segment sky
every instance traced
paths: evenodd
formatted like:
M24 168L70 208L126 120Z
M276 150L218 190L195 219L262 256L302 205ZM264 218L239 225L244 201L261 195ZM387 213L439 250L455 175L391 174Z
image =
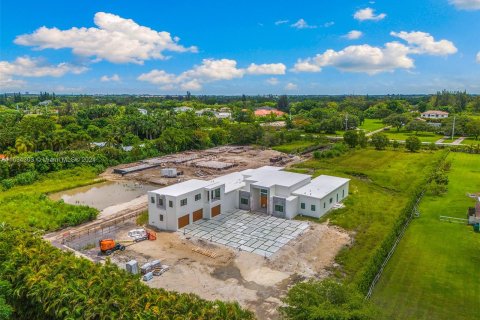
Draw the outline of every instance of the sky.
M480 94L480 0L377 0L256 1L210 0L201 1L93 0L72 1L0 0L0 92L32 92L46 91L61 94L184 94L188 91L195 95L286 94L334 95L345 94L426 94L445 89Z

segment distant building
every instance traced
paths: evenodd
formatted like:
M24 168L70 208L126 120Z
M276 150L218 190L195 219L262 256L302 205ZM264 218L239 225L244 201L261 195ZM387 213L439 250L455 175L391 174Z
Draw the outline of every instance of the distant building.
M349 188L349 179L331 176L322 175L314 179L309 175L282 171L280 167L265 166L257 169L249 169L224 175L208 181L204 180L193 179L148 192L148 200L149 224L161 230L169 230L174 231L201 219L211 219L218 215L237 209L263 213L286 219L292 219L298 214L319 218L348 196Z
M230 119L232 116L231 112L215 112L214 114L216 118L221 119Z
M89 145L91 145L91 147L96 147L101 148L105 147L107 143L105 142L93 142Z
M281 116L285 114L285 112L283 112L274 108L268 107L263 107L258 109L254 111L254 113L256 117L260 117L267 116L273 114L274 114L277 116Z
M147 115L148 113L148 111L146 109L138 108L138 111L143 115Z
M422 118L431 119L437 119L448 118L449 114L450 113L442 111L434 110L429 110L427 111L422 113L421 116Z
M0 161L7 161L8 159L8 157L4 154L0 154Z
M174 112L179 113L183 112L192 111L193 109L193 108L185 106L180 106L182 107L176 107L172 110L174 110Z
M52 102L52 100L45 100L41 102L37 105L42 106L47 106L51 104Z

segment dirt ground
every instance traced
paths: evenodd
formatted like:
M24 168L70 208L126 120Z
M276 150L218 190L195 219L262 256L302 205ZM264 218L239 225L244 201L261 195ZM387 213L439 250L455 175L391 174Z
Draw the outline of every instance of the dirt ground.
M269 259L252 253L236 251L227 247L193 239L182 239L181 235L175 232L158 232L156 241L145 241L128 246L124 252L117 252L110 259L124 269L126 261L134 259L141 264L157 259L170 268L166 273L147 282L148 286L188 293L194 293L206 299L213 300L235 301L255 312L258 319L278 319L278 308L281 304L281 299L291 285L310 277L322 278L328 275L328 270L334 265L334 257L342 247L350 243L350 236L340 229L326 224L312 224L309 230L285 246ZM191 250L197 247L205 248L218 255L215 259ZM130 225L118 231L116 239L127 239L127 232L134 225ZM96 255L95 249L89 252Z
M119 180L132 180L140 182L158 184L156 185L164 186L191 179L196 179L209 180L216 177L230 173L252 168L256 168L267 165L287 166L304 160L298 156L290 156L274 150L249 147L224 146L205 150L192 151L188 151L171 155L144 160L139 162L121 165L109 168L99 176L105 179L114 181ZM153 161L164 161L161 166L148 169L141 171L129 173L123 176L119 174L113 173L114 169L119 168L127 168L144 163L148 163ZM235 164L230 168L221 170L196 167L197 163L206 161L216 161ZM184 173L176 178L167 178L161 176L161 168L174 168ZM270 159L277 157L283 157L280 161L272 163ZM180 159L196 157L195 159L179 163Z

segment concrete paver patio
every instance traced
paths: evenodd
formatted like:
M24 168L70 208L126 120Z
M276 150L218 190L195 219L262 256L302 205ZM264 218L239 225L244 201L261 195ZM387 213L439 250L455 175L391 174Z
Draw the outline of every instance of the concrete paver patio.
M289 220L284 219L257 213L252 213L241 210L237 210L232 212L222 214L210 220L199 220L177 231L184 235L211 241L237 249L255 253L267 257L271 256L290 241L294 239L307 230L309 226L308 222Z

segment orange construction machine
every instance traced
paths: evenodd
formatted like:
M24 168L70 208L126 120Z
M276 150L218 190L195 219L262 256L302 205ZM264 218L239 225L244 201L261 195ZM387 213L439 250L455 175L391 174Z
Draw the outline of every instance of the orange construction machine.
M104 239L99 241L101 253L108 255L112 254L113 252L118 250L123 251L125 250L125 246L119 243L117 243L112 239Z

